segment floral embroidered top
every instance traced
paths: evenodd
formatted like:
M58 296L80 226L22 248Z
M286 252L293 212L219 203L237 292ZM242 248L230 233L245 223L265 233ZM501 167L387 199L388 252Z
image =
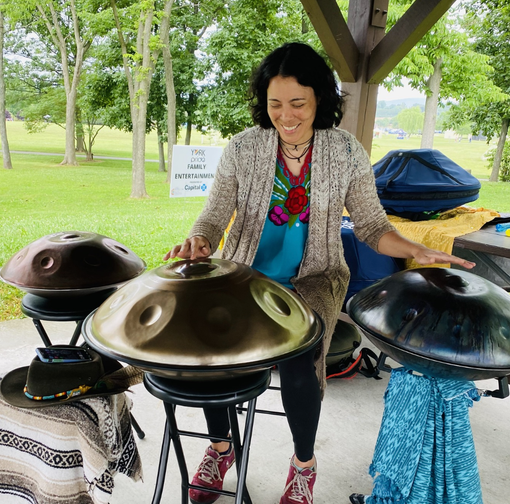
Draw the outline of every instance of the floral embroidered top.
M303 255L308 234L308 228L310 205L310 177L312 148L307 153L299 176L294 176L289 170L280 149L278 151L273 189L269 208L258 249L252 267L285 286L292 289L291 278L297 275Z

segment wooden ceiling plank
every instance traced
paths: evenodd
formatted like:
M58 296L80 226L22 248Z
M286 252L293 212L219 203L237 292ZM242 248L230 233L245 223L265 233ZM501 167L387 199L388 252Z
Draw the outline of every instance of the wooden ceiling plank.
M358 75L359 51L342 14L335 0L300 0L320 39L341 81L346 82L356 82Z
M449 9L456 0L416 0L411 6L372 51L367 76L369 83L378 84L382 82L395 67L431 28Z

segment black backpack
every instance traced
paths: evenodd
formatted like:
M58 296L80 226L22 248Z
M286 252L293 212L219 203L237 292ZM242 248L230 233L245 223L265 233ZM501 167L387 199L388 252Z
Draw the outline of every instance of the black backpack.
M326 380L337 378L344 379L351 379L359 373L367 377L372 377L376 379L380 379L377 366L373 364L371 358L377 362L377 356L370 348L361 348L355 358L354 354L355 350L361 345L361 336L356 327L352 324L343 320L338 320L333 335L331 344L326 359Z

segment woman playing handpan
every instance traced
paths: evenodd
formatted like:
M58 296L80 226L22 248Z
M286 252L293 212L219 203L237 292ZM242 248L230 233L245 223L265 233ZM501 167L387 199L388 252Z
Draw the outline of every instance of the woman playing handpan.
M317 468L314 447L325 383L325 358L349 282L349 271L344 258L340 232L344 207L348 210L358 238L380 253L399 258L413 258L418 264L451 263L471 268L474 263L431 249L402 237L388 220L377 195L372 168L367 153L352 134L337 128L342 118L343 99L332 72L322 57L306 44L289 43L275 50L264 59L252 78L251 89L251 110L255 126L233 137L224 150L207 203L183 244L173 247L164 258L194 259L207 257L216 251L232 216L237 213L222 251L222 258L249 265L296 292L320 315L325 324L325 333L320 347L279 364L282 399L294 443L289 472L280 504L313 503L313 490ZM218 442L215 436L226 437L230 431L227 410L209 408L205 413L211 441L192 483L221 490L226 471L234 463L234 452L229 442ZM219 494L191 489L190 497L193 504L209 504L218 499Z

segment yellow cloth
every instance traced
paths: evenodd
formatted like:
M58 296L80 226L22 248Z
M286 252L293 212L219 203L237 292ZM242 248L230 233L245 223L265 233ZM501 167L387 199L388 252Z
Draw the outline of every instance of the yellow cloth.
M451 254L453 249L453 245L455 238L478 230L485 224L500 215L497 211L482 208L459 207L443 213L437 219L422 221L413 221L399 217L389 215L388 219L403 236L414 241L425 245L430 248ZM406 262L406 268L409 269L423 267L410 258ZM449 265L435 264L432 266L441 267L449 267Z
M221 250L223 249L223 248L229 232L234 221L236 216L236 212L235 210L228 225L221 240L218 248Z

